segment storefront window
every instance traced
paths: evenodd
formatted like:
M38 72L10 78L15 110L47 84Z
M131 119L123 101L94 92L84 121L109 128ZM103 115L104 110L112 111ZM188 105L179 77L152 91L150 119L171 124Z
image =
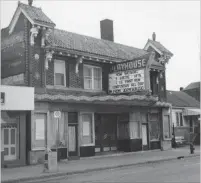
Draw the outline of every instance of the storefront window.
M159 120L158 120L159 118L158 113L150 113L149 116L149 121L150 121L149 125L150 131L149 129L150 133L150 139L151 141L158 140L159 140L160 135Z
M166 115L162 118L164 119L163 126L163 130L164 138L166 139L171 137L170 132L170 122L169 115Z
M133 139L140 138L140 122L130 122L130 138Z
M40 113L42 114L35 114L35 118L33 126L34 126L33 142L33 148L44 148L45 146L45 128L46 118L47 116L48 115Z
M120 140L124 139L128 139L129 137L129 123L127 122L119 122L118 125L118 139L122 139Z
M94 143L93 142L93 113L83 113L82 115L81 113L81 117L82 131L82 145L86 145Z

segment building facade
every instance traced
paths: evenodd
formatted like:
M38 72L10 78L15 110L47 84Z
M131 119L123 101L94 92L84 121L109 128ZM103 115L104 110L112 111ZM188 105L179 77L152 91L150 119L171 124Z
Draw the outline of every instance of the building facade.
M183 137L187 143L191 141L194 135L195 137L195 143L199 144L200 142L200 120L199 122L200 114L200 106L199 102L189 95L182 91L167 91L167 101L172 104L172 125L174 125L174 130L176 138L177 137Z
M44 151L47 146L53 151L57 149L58 159L73 159L81 157L92 156L108 151L137 151L153 149L166 149L171 148L171 127L170 104L166 102L166 80L165 71L166 63L174 55L160 43L155 40L155 35L153 35L153 40L148 40L144 49L139 49L119 44L114 42L113 28L113 24L111 20L105 20L101 21L101 39L94 38L61 30L55 28L55 23L50 20L40 9L33 6L20 3L19 4L8 28L2 29L2 83L6 85L17 85L35 87L35 108L29 116L31 120L27 125L27 150L28 154L26 158L29 165L43 162L44 158Z

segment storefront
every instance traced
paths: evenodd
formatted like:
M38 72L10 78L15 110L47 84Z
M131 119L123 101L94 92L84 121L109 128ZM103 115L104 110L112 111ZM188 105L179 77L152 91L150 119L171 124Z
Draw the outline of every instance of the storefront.
M1 161L1 167L12 167L17 166L26 165L27 161L27 157L26 136L27 136L26 131L26 126L29 120L30 111L34 110L34 88L28 87L3 86L2 84L1 89Z

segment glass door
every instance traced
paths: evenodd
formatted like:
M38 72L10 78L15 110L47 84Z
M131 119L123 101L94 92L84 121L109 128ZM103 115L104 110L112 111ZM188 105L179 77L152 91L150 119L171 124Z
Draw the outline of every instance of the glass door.
M12 128L4 128L3 131L4 135L3 133L4 139L4 159L7 160L12 160L16 159L16 140L17 128L10 127Z

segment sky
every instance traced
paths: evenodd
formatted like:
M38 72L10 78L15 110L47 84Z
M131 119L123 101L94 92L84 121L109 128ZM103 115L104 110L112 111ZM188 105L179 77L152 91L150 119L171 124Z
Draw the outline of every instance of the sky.
M47 0L34 0L32 6L41 7L45 14L56 24L56 28L89 36L100 38L100 21L106 18L113 20L114 24L114 40L115 42L143 49L149 37L152 38L152 33L156 32L156 40L163 44L166 48L170 50L174 55L166 66L166 82L168 90L179 90L180 87L185 87L192 82L200 81L200 5L200 1L136 1L89 1ZM17 1L7 0L1 0L1 29L8 26L17 7ZM20 1L27 4L27 0L22 0Z

